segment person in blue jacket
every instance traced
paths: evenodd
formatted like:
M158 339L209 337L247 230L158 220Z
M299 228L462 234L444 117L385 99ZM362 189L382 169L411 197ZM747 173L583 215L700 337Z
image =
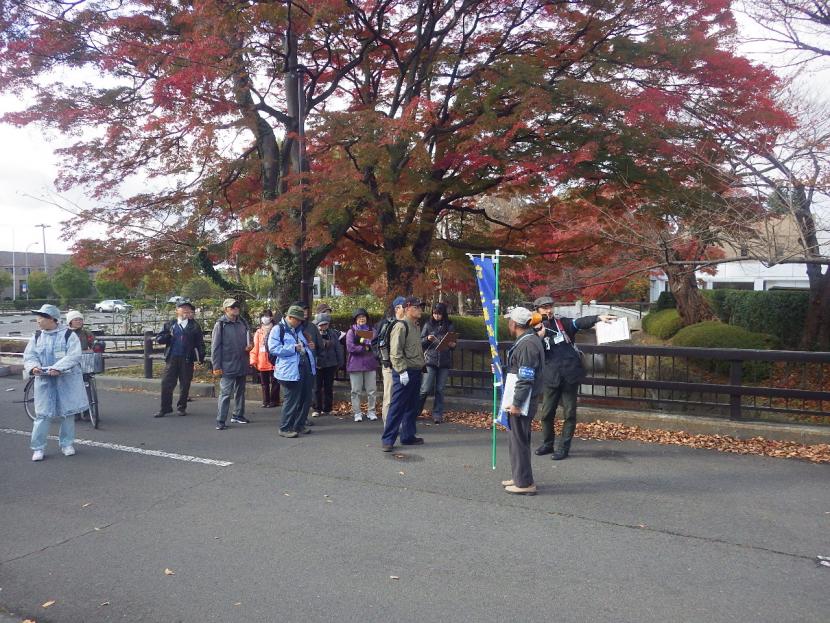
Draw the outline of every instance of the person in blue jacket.
M296 438L300 434L312 433L305 425L311 403L316 369L314 349L309 347L310 338L302 331L302 325L305 319L305 313L302 307L292 304L281 322L271 331L268 340L268 351L274 359L274 375L281 385L283 393L283 409L279 435L288 438Z

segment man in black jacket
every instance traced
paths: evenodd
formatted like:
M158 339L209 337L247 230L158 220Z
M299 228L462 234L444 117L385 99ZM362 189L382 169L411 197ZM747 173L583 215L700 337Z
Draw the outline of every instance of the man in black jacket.
M532 314L529 310L519 307L512 310L508 316L508 329L515 342L508 350L504 369L505 377L505 392L510 382L515 382L512 401L507 406L509 425L509 450L512 476L511 480L501 481L507 493L525 495L535 495L537 491L532 472L530 449L531 427L539 396L544 364L544 350L540 339L531 326Z
M580 355L575 346L575 336L578 331L592 328L599 321L610 322L617 317L612 315L587 316L576 319L564 317L555 317L553 313L554 302L551 297L539 297L534 302L535 309L543 317L543 322L536 329L543 342L545 351L544 390L540 418L542 426L543 443L534 453L540 456L553 453L553 461L567 458L576 426L576 407L579 384L585 373ZM563 429L560 438L555 439L554 418L560 399L563 406Z
M178 382L180 391L176 413L181 416L186 415L188 396L194 369L194 363L198 360L200 366L205 361L205 347L202 328L193 318L195 309L190 302L184 301L177 304L177 319L165 323L161 331L156 337L156 342L165 345L165 356L166 365L161 384L161 408L153 417L160 418L173 412L172 403L173 392Z

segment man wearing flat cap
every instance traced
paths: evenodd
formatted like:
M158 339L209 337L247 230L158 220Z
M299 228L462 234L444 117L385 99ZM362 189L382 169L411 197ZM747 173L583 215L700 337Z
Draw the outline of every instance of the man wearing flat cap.
M515 382L512 402L506 406L510 428L509 433L509 449L512 478L501 482L507 493L522 495L535 495L537 490L532 471L530 450L531 426L542 385L542 373L544 365L544 351L541 341L532 328L533 315L527 308L517 307L507 315L509 334L516 339L514 343L507 351L504 370L506 379L515 378Z
M609 322L615 319L615 315L585 316L577 319L553 316L554 300L547 295L534 300L534 307L544 320L536 329L544 345L545 353L544 386L542 403L539 417L542 427L543 442L535 451L536 455L541 456L552 453L552 460L561 460L568 457L576 425L576 411L579 383L585 374L580 355L575 346L576 333L580 330L590 329L599 321ZM554 418L560 399L563 407L563 424L562 433L559 438L555 438Z
M179 385L179 397L177 403L177 414L185 417L195 361L202 365L205 359L205 347L202 327L192 318L195 308L189 301L180 301L176 306L177 319L166 322L156 337L156 342L165 346L165 369L162 377L161 390L161 408L153 417L160 418L173 413L172 400L175 387Z
M247 324L240 316L240 303L232 298L228 298L223 301L224 315L215 323L212 334L211 357L214 376L220 377L220 389L216 429L224 430L228 427L226 423L232 396L234 401L234 406L231 423L246 424L251 423L245 416L245 391L246 377L249 367L249 353L253 344L250 330Z

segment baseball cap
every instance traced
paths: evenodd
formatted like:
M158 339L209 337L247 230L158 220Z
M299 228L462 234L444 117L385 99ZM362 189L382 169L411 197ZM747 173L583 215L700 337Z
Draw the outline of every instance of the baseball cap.
M398 296L394 299L392 304L393 308L404 305L406 301L406 298L402 296Z
M186 306L192 308L190 309L195 311L195 306L190 301L184 300L183 301L179 301L176 305L177 308L185 307ZM229 305L225 305L226 308Z
M80 312L75 310L70 310L66 315L66 320L67 324L71 323L74 319L79 319L83 320L84 316Z
M43 304L39 310L31 310L31 313L36 314L42 316L50 317L58 321L60 320L60 310L56 306L49 304Z
M552 297L547 296L543 296L536 299L533 303L534 307L537 308L548 305L553 305L554 301Z
M514 321L519 326L528 326L532 319L532 312L523 307L517 307L512 310L504 317Z
M239 302L236 300L232 298L227 298L223 301L222 306L223 309L230 307L239 307Z
M298 305L291 305L287 311L286 316L295 318L301 320L305 320L305 313L302 307Z
M403 305L405 308L415 306L419 307L424 305L420 298L414 296L410 296L405 298Z

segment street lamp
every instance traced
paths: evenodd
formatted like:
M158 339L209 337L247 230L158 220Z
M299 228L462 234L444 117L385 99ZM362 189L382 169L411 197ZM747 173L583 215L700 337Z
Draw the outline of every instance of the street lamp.
M30 284L30 275L31 271L29 265L28 256L28 252L31 247L40 243L38 242L33 242L28 245L25 250L24 254L25 258L26 276L26 299L29 300Z

